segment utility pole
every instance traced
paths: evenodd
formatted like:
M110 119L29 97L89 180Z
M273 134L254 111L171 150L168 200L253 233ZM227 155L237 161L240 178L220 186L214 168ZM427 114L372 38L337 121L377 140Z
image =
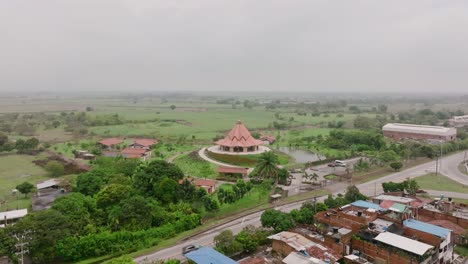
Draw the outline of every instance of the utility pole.
M14 236L18 241L17 245L16 243L15 245L17 252L15 253L18 257L20 262L18 263L23 264L24 264L24 255L30 252L29 251L26 247L29 243L28 242L24 242L26 236L23 234L19 236L15 234Z

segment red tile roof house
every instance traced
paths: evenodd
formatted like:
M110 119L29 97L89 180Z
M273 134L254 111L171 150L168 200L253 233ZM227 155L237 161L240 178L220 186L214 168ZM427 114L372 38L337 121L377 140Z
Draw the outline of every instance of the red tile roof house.
M119 153L125 158L140 158L144 161L151 156L151 151L146 149L134 148L125 148Z
M144 139L135 139L133 143L128 146L131 148L138 148L151 149L151 147L158 143L158 141L154 139L148 139L142 138Z
M123 143L123 140L119 138L105 138L107 139L103 139L99 141L98 140L98 144L102 146L106 149L110 150L111 149L116 145Z
M217 183L213 180L205 179L199 179L187 178L187 180L191 182L196 188L204 188L207 192L209 194L215 192L216 188L215 183ZM182 184L184 180L182 179L183 180L179 180L179 184Z

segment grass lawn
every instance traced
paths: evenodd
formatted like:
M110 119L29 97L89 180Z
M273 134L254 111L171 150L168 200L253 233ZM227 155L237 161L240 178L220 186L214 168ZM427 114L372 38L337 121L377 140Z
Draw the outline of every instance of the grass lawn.
M1 211L14 208L28 208L30 205L30 198L22 198L25 196L21 194L18 195L19 199L16 202L16 197L11 194L11 190L15 188L19 184L25 181L35 184L42 180L48 179L46 171L31 162L37 158L34 156L10 154L12 155L0 155L0 200L6 200L8 204L1 206Z
M203 177L215 179L218 175L217 170L216 172L217 166L211 163L204 160L199 156L197 151L193 151L192 153L186 154L181 155L174 159L173 163L179 167L183 171L186 176L194 176L203 178Z
M325 175L324 178L328 180L332 180L336 178L337 176L333 174L329 174L331 175Z
M433 173L418 177L414 178L418 183L421 189L444 191L464 193L468 193L468 186L465 186L442 175L437 176Z
M468 256L468 247L459 246L455 246L454 250L457 254L465 257Z

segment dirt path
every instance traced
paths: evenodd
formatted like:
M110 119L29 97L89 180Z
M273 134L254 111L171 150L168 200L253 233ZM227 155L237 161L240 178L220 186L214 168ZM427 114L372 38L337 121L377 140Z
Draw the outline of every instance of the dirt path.
M169 163L173 163L174 160L178 157L185 154L191 153L193 151L185 151L187 152L183 152L170 157L165 160Z

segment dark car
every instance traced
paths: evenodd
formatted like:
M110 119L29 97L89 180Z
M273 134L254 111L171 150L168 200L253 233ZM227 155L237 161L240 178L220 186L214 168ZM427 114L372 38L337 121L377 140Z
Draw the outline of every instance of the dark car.
M190 245L186 246L182 248L182 252L184 255L190 252L194 251L198 249L198 247L194 245Z
M338 165L336 163L332 162L333 163L328 163L327 166L330 167L335 167Z

